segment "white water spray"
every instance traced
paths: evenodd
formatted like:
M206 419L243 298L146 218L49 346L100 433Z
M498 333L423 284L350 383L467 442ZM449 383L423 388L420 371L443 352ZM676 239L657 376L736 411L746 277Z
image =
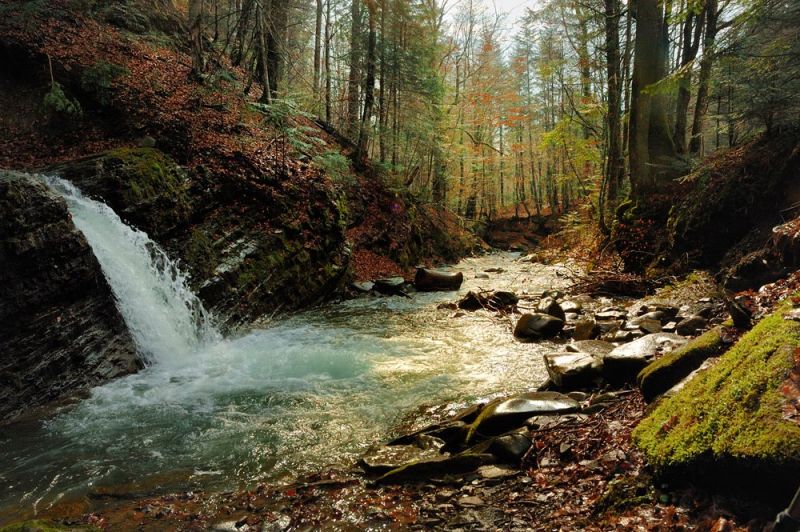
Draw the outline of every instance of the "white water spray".
M117 300L119 309L145 361L149 363L170 364L183 362L202 345L218 340L219 336L202 304L189 287L187 277L162 249L145 234L124 224L114 211L105 204L86 197L72 184L58 177L44 177L46 183L66 200L76 226L86 237L96 256Z

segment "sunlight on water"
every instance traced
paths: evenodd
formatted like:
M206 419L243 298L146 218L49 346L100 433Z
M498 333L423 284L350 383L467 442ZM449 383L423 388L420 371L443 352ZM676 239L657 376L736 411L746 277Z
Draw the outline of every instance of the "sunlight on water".
M107 206L84 197L68 183L48 177L49 184L65 197L77 227L85 234L99 260L137 345L150 364L141 372L94 389L88 399L44 422L17 425L0 431L0 483L9 487L0 494L0 523L5 515L44 508L55 502L109 489L147 493L171 489L226 489L310 471L331 464L348 464L373 443L387 438L400 418L423 405L476 399L504 390L527 390L539 384L547 376L540 358L546 346L514 342L509 321L481 312L454 319L449 310L437 310L437 303L456 300L457 293L415 294L412 299L368 297L309 311L237 337L221 339L178 267L144 234L125 226ZM461 293L479 288L526 290L533 294L560 283L553 268L512 261L514 257L508 254L467 259L454 268L466 274ZM495 265L509 270L488 279L475 279L475 274Z

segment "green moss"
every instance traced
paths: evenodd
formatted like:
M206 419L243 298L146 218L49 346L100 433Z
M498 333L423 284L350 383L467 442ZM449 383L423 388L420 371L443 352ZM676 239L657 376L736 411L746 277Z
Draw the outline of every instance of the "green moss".
M715 366L693 379L676 395L663 401L633 432L634 441L643 451L656 472L667 476L687 474L698 477L710 472L734 475L746 471L754 485L760 482L779 490L781 482L792 484L791 476L800 473L800 427L782 419L781 409L784 399L779 389L793 363L793 352L800 344L800 323L782 318L788 307L784 306L774 314L763 320L722 357Z
M199 229L193 229L186 246L184 257L190 266L195 276L202 279L211 276L218 263L218 255L213 245L213 240L209 237L207 233Z
M81 88L92 95L93 95L97 102L104 106L110 104L115 80L120 77L129 74L129 71L123 66L103 61L99 61L84 70L81 74Z
M651 502L654 498L654 493L653 488L648 479L634 476L621 476L615 478L609 482L606 490L597 502L594 511L597 514L610 510L620 511L630 507Z
M127 189L123 192L125 203L132 204L151 200L161 196L168 196L177 200L181 203L187 202L187 186L185 176L178 166L167 156L156 148L120 148L107 153L107 157L111 160L116 160L122 167L122 171L118 174L127 177Z
M716 327L691 341L682 347L657 359L642 370L637 377L637 381L646 400L651 401L657 396L665 392L700 366L708 358L719 354L724 348L723 334L724 330L722 327Z

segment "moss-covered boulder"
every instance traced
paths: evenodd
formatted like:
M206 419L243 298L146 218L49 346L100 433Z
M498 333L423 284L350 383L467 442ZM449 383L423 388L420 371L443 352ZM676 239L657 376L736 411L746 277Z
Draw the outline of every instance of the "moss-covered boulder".
M191 211L188 177L186 171L167 155L155 148L147 147L127 147L113 150L55 166L50 169L78 186L85 194L103 199L126 222L143 230L154 238L170 233L187 221Z
M640 372L637 377L637 382L646 401L651 401L671 388L699 367L708 358L720 354L725 346L725 329L721 327L715 327L681 347L659 358L651 363Z
M781 389L795 363L796 350L800 347L800 323L784 318L788 305L763 320L722 357L712 368L699 374L675 395L659 403L651 414L640 423L633 433L634 440L658 475L671 480L690 480L717 489L744 489L754 493L786 496L796 490L800 472L800 426L783 418L782 409L786 400Z

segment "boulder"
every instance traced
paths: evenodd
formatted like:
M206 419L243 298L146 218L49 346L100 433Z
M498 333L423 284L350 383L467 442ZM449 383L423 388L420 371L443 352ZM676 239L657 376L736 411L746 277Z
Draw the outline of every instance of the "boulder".
M776 507L781 507L797 489L800 472L800 425L792 415L792 374L797 375L800 368L795 352L800 342L800 323L784 318L793 309L790 301L780 305L775 313L763 319L710 367L687 382L680 391L658 403L633 431L633 439L657 474L666 481L693 482L715 490L747 492L747 496L767 499Z
M523 314L517 322L514 331L514 336L520 339L545 339L555 337L561 332L564 327L564 320L545 314L533 313L535 314Z
M0 284L3 288L0 304L0 422L8 420L31 409L138 370L142 364L94 253L83 235L73 224L65 202L42 183L29 175L0 171Z
M510 307L516 305L519 301L519 297L515 293L508 291L495 291L489 298L489 302L493 307L498 308Z
M488 307L488 297L482 294L477 293L473 291L470 291L456 304L459 309L470 311L474 311Z
M616 308L606 308L595 314L595 319L601 321L608 321L623 320L628 314L624 311Z
M725 329L721 327L717 327L692 340L685 345L661 357L647 365L637 376L637 382L646 401L650 402L674 386L699 367L707 358L719 355L725 347Z
M364 281L360 282L353 282L350 287L357 292L362 293L367 293L371 291L374 287L375 283L368 281Z
M559 303L557 303L555 299L548 297L540 300L540 301L537 307L537 312L543 314L547 314L558 318L565 322L566 319L565 312Z
M454 291L459 289L463 281L463 273L459 272L455 273L444 272L422 268L417 268L414 280L414 285L417 290L425 292L432 291Z
M592 385L601 375L602 359L587 353L567 353L552 353L544 355L544 360L550 379L555 387L564 390L571 390Z
M637 324L639 329L640 330L645 333L652 334L658 333L662 331L662 325L660 321L655 319L640 319Z
M378 279L374 281L374 290L385 295L399 295L409 297L404 290L405 281L403 277L398 277Z
M580 302L569 300L565 300L560 303L561 307L565 313L570 313L581 314L583 308Z
M493 438L488 448L489 452L497 458L499 463L515 464L519 464L522 459L531 447L532 442L526 431L522 432L517 431L504 435Z
M586 318L575 321L572 338L577 341L582 341L591 339L594 335L595 327L595 321L591 318Z
M643 369L660 354L670 351L685 344L687 340L681 336L665 333L658 333L644 336L628 344L618 347L603 357L603 377L609 383L617 385L634 382L639 372Z
M676 330L677 334L684 336L690 336L695 334L700 330L706 327L708 323L706 319L699 315L695 315L682 320L677 323Z
M562 394L554 392L532 392L502 400L497 400L486 406L470 427L466 442L472 441L478 433L483 436L499 435L519 427L530 417L544 415L558 415L576 412L580 409L578 402Z

